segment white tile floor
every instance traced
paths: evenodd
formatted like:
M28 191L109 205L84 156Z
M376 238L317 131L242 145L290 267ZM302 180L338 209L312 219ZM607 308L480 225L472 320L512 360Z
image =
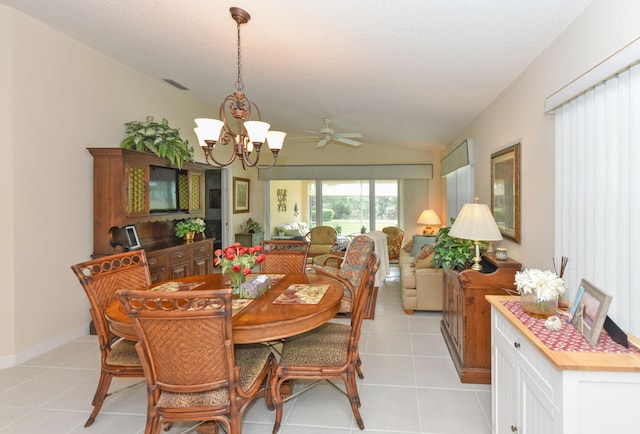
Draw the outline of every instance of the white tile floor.
M440 313L417 312L410 316L404 313L401 304L398 269L392 266L391 274L379 292L375 320L364 320L361 342L361 353L365 377L359 387L362 404L361 412L365 425L365 432L394 434L423 433L482 434L490 433L491 392L489 386L463 384L459 381L439 330ZM87 336L13 368L0 370L0 434L71 433L105 433L132 434L144 432L146 405L145 389L142 385L107 399L94 424L88 428L82 427L92 409L90 403L97 383L99 358L95 336ZM346 398L328 385L321 385L285 404L281 434L339 434L360 433ZM266 409L263 401L257 401L246 413L243 426L244 434L271 434L275 414ZM174 434L188 428L189 424L175 424L168 433ZM115 379L112 388L133 382L133 380Z

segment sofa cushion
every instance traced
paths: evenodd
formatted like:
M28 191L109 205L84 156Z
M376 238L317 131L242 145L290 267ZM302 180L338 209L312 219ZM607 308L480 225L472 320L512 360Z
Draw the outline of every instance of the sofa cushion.
M404 245L403 250L404 251L408 253L409 253L412 251L413 245L413 239L411 239Z
M425 260L434 250L434 244L427 244L422 247L422 248L419 253L415 256L412 265L415 266L417 262L419 262Z
M435 237L430 236L414 235L413 238L413 244L411 252L411 256L417 256L420 251L425 244L431 244L435 242Z
M278 225L276 228L276 233L283 231L285 235L289 236L300 237L304 237L309 231L309 225L305 222L293 222L293 223Z
M425 258L420 260L416 260L414 264L414 268L417 269L430 268L434 268L433 262L432 262L435 255L435 254L436 253L432 252Z

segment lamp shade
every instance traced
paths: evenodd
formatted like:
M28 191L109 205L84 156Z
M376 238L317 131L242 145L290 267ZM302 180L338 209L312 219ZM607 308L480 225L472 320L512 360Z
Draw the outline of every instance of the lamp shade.
M476 241L498 241L503 239L494 218L486 204L470 203L465 204L455 220L449 232L451 237Z
M442 224L436 213L431 209L427 209L422 212L419 217L417 221L418 224L427 225L438 225Z
M265 142L267 132L270 128L270 124L260 121L245 121L243 124L247 132L249 139L252 143L259 143L261 144Z
M267 144L270 149L275 149L279 150L283 148L283 143L286 133L279 131L268 131L266 134L266 138Z

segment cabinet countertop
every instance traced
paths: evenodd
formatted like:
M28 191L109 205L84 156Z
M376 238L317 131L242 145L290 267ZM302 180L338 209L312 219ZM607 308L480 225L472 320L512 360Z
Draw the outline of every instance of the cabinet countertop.
M559 370L611 371L640 372L640 354L618 354L599 352L588 353L584 352L554 351L548 347L514 315L506 308L502 301L516 301L520 298L516 296L496 296L486 295L486 300L494 307L512 324ZM570 323L564 325L573 327Z

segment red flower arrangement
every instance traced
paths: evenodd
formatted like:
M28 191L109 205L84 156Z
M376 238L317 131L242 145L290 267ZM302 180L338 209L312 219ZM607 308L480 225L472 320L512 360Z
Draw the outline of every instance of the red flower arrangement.
M241 273L245 276L250 273L253 266L257 263L263 262L266 256L262 252L262 246L258 245L250 247L245 247L237 242L224 249L217 249L214 253L214 265L222 267L222 273Z

